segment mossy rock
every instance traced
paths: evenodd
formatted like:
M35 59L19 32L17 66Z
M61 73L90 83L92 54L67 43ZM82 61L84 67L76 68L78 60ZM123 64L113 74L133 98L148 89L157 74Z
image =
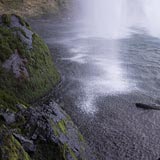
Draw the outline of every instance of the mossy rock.
M14 107L18 104L26 104L26 106L28 106L25 102L19 99L16 99L18 98L14 95L10 93L8 93L4 91L0 91L0 108L5 110L9 108L10 109L13 111L17 111L17 108Z
M53 101L53 102L46 103L45 105L31 108L33 109L27 108L25 111L19 112L16 114L25 117L25 121L24 125L21 125L21 134L23 134L25 138L26 137L32 137L33 141L36 146L36 150L34 154L32 154L31 158L35 160L54 160L52 159L59 160L85 160L90 159L88 155L86 154L90 153L90 152L86 143L83 137L76 127L72 121L64 111Z
M8 130L5 126L1 126L0 131L0 159L5 160L31 160L27 152L25 152L25 151L21 145Z
M22 101L28 103L42 96L55 86L59 82L60 78L59 74L54 66L52 57L49 50L47 46L41 38L35 33L31 29L28 23L22 18L18 16L14 15L2 15L0 18L0 91L1 89L0 95L0 106L7 106L12 109L14 108L14 104L17 103L17 100ZM11 99L9 100L13 105L12 106L10 102L8 105L2 103L3 100L1 100L2 97L5 97L5 99Z

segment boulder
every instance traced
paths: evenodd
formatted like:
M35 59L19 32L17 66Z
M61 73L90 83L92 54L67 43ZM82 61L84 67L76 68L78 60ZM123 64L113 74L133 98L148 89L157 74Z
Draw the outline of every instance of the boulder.
M44 95L58 83L60 79L60 75L54 65L52 56L47 46L41 38L34 32L26 21L22 18L16 15L9 15L3 14L5 15L0 16L0 85L0 108L9 108L16 111L15 105L13 104L17 103L17 99L24 104L34 100ZM14 102L7 105L5 100Z
M8 113L10 112L6 113L8 112L2 112L1 114L0 112L1 121L2 119L5 123L9 125L10 124L15 123L16 120L15 115L14 113Z
M32 37L33 33L30 29L29 25L20 17L16 15L12 15L10 18L10 27L11 29L15 29L15 34L17 34L21 41L25 44L26 44L28 49L32 49L33 48L32 43ZM19 30L16 30L17 29Z
M10 132L6 126L0 126L0 159L3 160L31 160L31 159L27 152L25 152L25 151L21 145L14 137L11 132Z
M20 78L20 79L24 77L27 79L29 78L29 74L27 69L26 67L27 59L25 58L21 58L17 50L15 50L15 51L2 65L3 68L9 71L13 72L16 78Z
M53 101L47 104L43 104L42 106L32 107L17 113L17 116L22 115L25 117L26 122L25 124L21 126L25 135L21 136L16 134L15 136L20 142L26 151L29 153L28 151L33 151L32 149L36 147L37 148L34 153L33 155L32 153L33 160L35 157L38 159L48 160L53 158L61 160L61 159L70 160L85 160L90 159L94 160L94 158L91 153L88 146L87 145L83 138L83 137L78 130L78 129L74 124L69 116L60 108L58 104ZM25 148L27 143L29 148ZM53 157L55 156L55 152L57 153L57 157ZM49 152L52 147L52 153Z
M84 140L78 129L74 124L69 116L62 110L58 104L54 102L54 101L37 106L34 105L29 107L28 103L42 96L55 86L60 81L60 77L54 65L52 57L48 48L44 42L30 27L25 20L15 15L2 15L0 18L0 88L0 159L5 160L54 160L52 159L61 160L80 160L95 159L90 152L88 146Z
M20 142L26 152L31 153L35 152L36 150L36 148L34 144L33 145L33 141L26 138L19 134L13 133L15 134L13 134L16 139Z

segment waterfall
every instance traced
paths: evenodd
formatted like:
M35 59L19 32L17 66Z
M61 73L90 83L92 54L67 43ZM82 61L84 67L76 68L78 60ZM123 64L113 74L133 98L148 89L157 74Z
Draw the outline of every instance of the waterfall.
M140 29L142 28L147 32L153 36L158 37L160 37L160 13L159 15L160 0L132 0L134 1L128 0L82 0L84 11L83 9L83 14L85 21L86 28L88 28L88 34L94 36L98 37L117 38L122 38L128 35L130 35L131 28L135 27Z
M158 0L142 0L143 5L143 9L145 17L144 17L145 19L144 26L150 34L156 37L160 37L160 11L159 9L160 5L160 1Z

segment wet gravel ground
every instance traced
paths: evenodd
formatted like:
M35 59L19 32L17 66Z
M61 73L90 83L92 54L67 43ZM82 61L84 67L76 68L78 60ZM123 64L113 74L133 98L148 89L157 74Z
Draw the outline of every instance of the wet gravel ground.
M70 114L73 120L77 125L88 142L98 160L158 160L160 156L160 112L156 110L145 110L138 108L136 108L135 103L155 103L160 104L160 91L160 40L146 35L143 33L138 33L124 39L118 40L109 40L101 38L90 38L81 34L83 30L74 28L75 24L68 19L60 20L56 18L49 17L49 18L44 17L30 20L32 26L44 39L47 43L53 55L56 64L62 76L62 81L55 91L48 96L51 98L55 98L58 103Z

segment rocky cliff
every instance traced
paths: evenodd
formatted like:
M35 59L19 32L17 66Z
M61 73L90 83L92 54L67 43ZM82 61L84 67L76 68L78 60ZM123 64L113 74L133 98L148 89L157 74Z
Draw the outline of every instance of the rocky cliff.
M28 23L27 23L21 18L15 15L3 15L0 19L0 85L0 96L1 100L0 101L4 108L7 106L13 109L12 104L15 104L17 98L22 101L29 102L43 95L47 92L58 82L60 78L58 73L53 63L51 55L49 50L47 46L39 36L34 32L32 30ZM6 98L8 102L9 100L11 105L5 104Z
M16 15L9 15L5 14L0 17L0 159L3 160L84 160L88 159L89 151L88 153L88 148L83 138L69 116L53 101L39 106L31 106L30 102L42 96L60 81L60 77L55 67L49 50L47 46L40 37L36 34L25 20Z

